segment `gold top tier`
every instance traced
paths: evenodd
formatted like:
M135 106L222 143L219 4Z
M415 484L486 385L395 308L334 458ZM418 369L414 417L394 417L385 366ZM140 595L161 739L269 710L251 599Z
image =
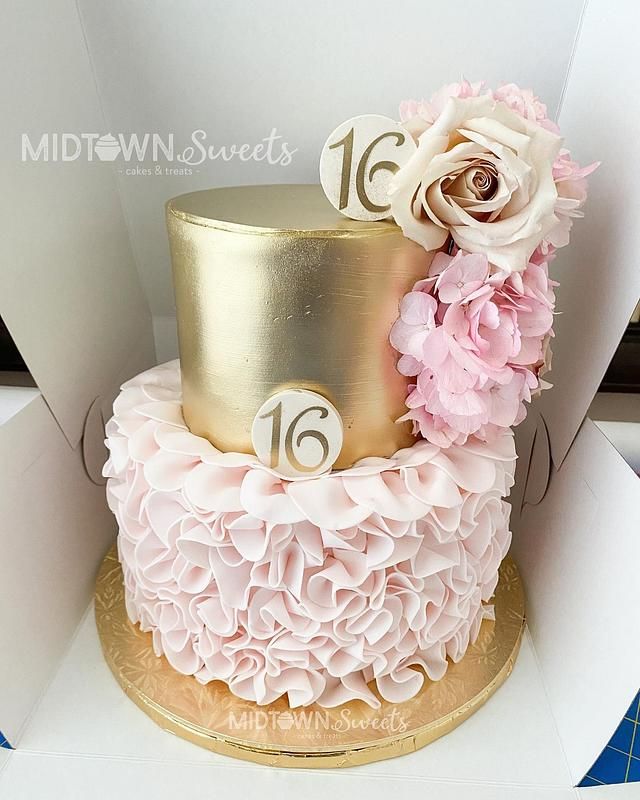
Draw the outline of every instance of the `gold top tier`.
M364 456L388 456L414 441L409 423L395 423L406 410L407 381L396 369L397 355L388 342L389 331L398 314L399 301L417 280L426 276L432 255L403 236L399 228L390 222L363 223L342 217L331 206L318 185L279 185L216 189L183 195L167 203L167 218L175 288L183 390L183 413L191 432L206 437L220 450L252 453L251 428L254 415L272 394L286 388L307 388L322 394L336 406L344 423L344 445L334 468L347 467Z

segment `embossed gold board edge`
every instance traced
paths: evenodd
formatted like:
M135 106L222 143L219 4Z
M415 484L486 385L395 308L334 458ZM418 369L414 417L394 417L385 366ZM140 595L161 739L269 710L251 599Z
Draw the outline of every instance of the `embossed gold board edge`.
M506 558L500 569L500 577L495 596L496 622L484 621L477 641L458 664L451 664L443 680L434 683L427 680L417 697L405 703L392 704L384 701L381 709L375 712L361 702L346 704L364 720L394 711L418 720L401 733L382 737L369 730L350 741L328 745L310 746L304 731L293 729L287 742L272 741L238 737L206 723L205 708L217 697L230 709L262 711L276 707L287 710L288 705L281 700L269 707L262 707L235 697L221 681L203 686L192 677L178 674L163 657L157 658L152 651L151 634L142 632L127 619L121 569L114 546L104 559L97 578L95 601L96 624L105 659L114 676L128 697L160 727L182 738L216 753L264 765L288 768L341 768L362 765L395 757L418 750L451 731L467 719L487 701L511 674L519 649L525 624L523 591L517 567L511 558ZM171 708L176 687L194 699L191 714L182 714ZM446 697L449 692L450 706L442 715L435 714L431 696L434 688ZM147 671L161 676L160 685L143 687ZM336 717L346 705L335 709L310 708Z

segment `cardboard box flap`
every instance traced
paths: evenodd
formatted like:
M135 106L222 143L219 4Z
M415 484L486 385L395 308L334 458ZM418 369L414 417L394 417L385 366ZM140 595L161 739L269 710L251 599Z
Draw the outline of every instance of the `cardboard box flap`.
M0 148L4 155L1 170L2 186L11 188L0 196L0 217L2 221L2 267L0 271L0 313L45 399L72 447L79 442L89 409L97 397L108 391L133 345L151 326L150 314L139 283L117 187L114 164L87 160L86 146L74 161L54 160L54 133L58 138L57 159L61 159L61 133L106 133L75 3L61 3L51 13L25 14L18 4L8 4L3 10L3 29L13 31L1 53L4 73L12 78L5 82L5 107L11 109L0 129ZM36 148L43 134L48 134L49 161L22 160L23 133Z
M640 161L637 157L637 141L640 136L640 110L628 78L636 72L638 47L635 33L640 26L640 6L625 4L624 9L614 14L604 0L596 0L587 5L564 96L559 123L574 158L584 165L600 159L602 166L589 178L590 190L585 219L574 222L571 245L560 251L551 272L561 283L557 293L556 338L552 341L553 369L548 377L555 388L541 397L538 408L544 417L549 433L553 462L558 467L562 464L619 342L640 294L640 269L637 262L640 249L640 203L638 192L640 181Z
M640 638L637 634L637 621L640 615L640 597L635 589L640 558L640 480L594 424L586 419L560 471L552 470L549 488L541 503L525 504L514 530L513 553L523 577L527 599L527 618L553 712L574 782L580 782L612 735L638 690L640 671Z

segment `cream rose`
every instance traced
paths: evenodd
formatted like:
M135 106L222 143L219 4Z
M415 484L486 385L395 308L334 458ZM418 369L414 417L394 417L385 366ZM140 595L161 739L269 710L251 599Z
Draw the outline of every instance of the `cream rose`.
M511 111L507 106L487 96L465 98L450 98L439 117L419 136L417 152L396 174L391 184L390 194L392 215L405 234L428 250L436 250L443 246L450 233L457 245L468 252L485 254L491 263L505 272L518 272L524 270L532 253L555 224L554 207L558 196L551 169L561 145L560 137Z

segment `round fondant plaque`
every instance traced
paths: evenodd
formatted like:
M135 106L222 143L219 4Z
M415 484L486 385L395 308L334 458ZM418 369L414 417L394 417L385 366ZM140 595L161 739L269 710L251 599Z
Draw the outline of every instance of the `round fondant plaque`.
M334 207L347 217L359 220L381 220L390 216L390 205L388 197L388 186L395 172L407 162L416 149L416 145L410 134L398 123L387 117L379 115L362 115L348 120L339 125L328 138L322 150L320 161L320 180L325 194Z
M341 451L343 440L343 429L341 417L336 408L321 395L308 390L296 389L287 389L272 396L264 403L254 418L252 429L252 441L254 449L260 461L281 476L289 479L319 475L330 470Z

